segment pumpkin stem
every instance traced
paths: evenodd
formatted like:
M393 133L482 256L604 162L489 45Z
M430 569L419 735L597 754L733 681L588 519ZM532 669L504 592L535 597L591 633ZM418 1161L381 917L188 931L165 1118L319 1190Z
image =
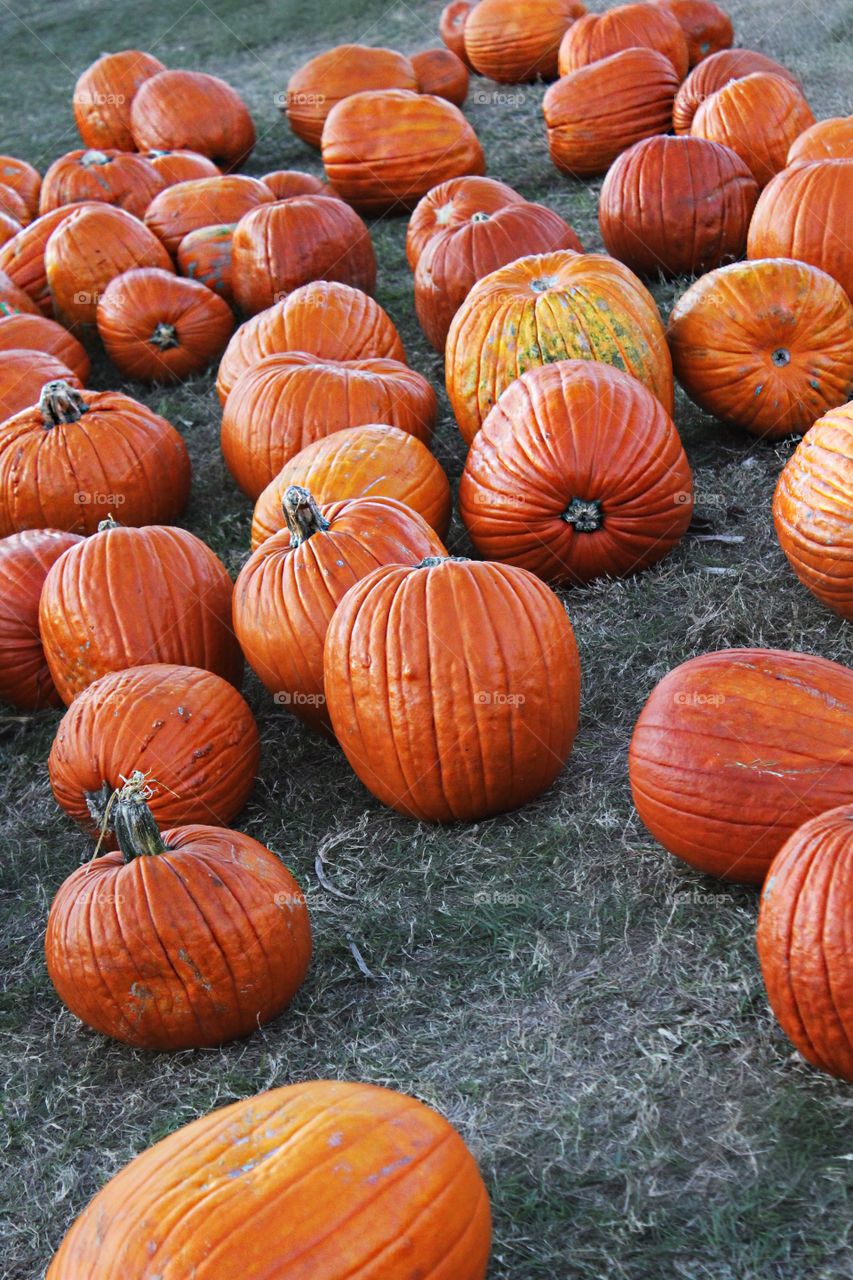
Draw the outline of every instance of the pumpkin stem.
M154 856L166 852L167 847L163 841L155 819L147 803L153 793L144 773L136 770L119 790L115 792L104 815L102 830L107 822L111 821L119 848L126 863L139 856Z
M85 152L80 160L81 165L86 168L96 165L100 166L110 164L111 158L102 151L95 149L90 149Z
M462 556L427 556L415 568L430 568L438 566L444 563L468 563L471 558Z
M596 500L588 500L577 498L573 498L560 518L574 527L575 531L581 533L590 533L598 531L603 526L603 515L600 502Z
M79 391L63 380L53 380L43 386L39 400L39 409L42 415L46 429L77 421L89 408Z
M282 501L282 508L287 527L290 532L290 548L295 549L319 531L325 531L330 527L330 523L322 514L313 496L305 487L291 484L285 491Z
M113 518L112 515L108 515L106 518L98 523L97 531L101 532L122 527L120 523Z
M156 326L151 337L150 336L149 342L160 350L165 350L179 346L177 331L174 325L162 322L159 322Z

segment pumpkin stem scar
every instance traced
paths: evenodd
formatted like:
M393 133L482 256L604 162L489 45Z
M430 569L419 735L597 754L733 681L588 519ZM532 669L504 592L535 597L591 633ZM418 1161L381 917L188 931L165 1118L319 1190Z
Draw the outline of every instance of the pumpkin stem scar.
M771 360L774 365L778 367L783 367L789 364L791 359L790 350L780 347L773 351L771 355Z
M560 518L568 524L572 525L577 533L590 533L598 531L603 525L603 514L600 501L596 500L589 500L573 497Z
M43 418L45 429L50 429L59 425L76 422L89 408L79 391L63 380L59 379L46 383L41 390L39 401L39 410Z
M290 547L295 550L317 532L328 530L331 524L322 514L312 494L305 487L291 484L285 491L282 500L282 508L287 527L290 532Z
M431 568L439 566L445 563L467 563L470 558L461 556L428 556L420 561L416 568Z
M179 346L177 331L174 325L162 322L159 322L156 326L149 342L161 350L165 350Z

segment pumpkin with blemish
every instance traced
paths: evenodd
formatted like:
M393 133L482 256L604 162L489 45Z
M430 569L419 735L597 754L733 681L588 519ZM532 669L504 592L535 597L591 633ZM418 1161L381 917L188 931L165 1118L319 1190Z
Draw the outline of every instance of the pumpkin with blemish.
M455 54L471 70L471 65L465 50L464 29L468 17L474 6L469 0L453 0L442 9L439 20L439 33L446 47Z
M223 171L231 171L247 160L253 149L256 137L253 121L243 100L234 88L224 80L210 74L180 69L166 69L146 79L137 91L131 104L130 125L135 146L139 151L156 150L191 150L210 158Z
M181 239L177 252L178 267L181 275L199 282L220 296L230 305L234 305L232 264L233 254L233 237L237 223L202 227L190 232Z
M435 235L466 224L477 215L491 215L511 204L525 204L524 198L508 185L495 179L484 176L464 176L447 181L432 188L418 203L409 220L406 239L406 253L408 262L413 271L429 240Z
M727 13L711 0L654 0L672 14L679 23L687 41L690 68L695 66L714 53L732 46L734 38L733 24Z
M219 175L221 176L187 180L168 187L150 203L145 214L145 223L163 243L172 255L176 254L181 240L192 231L205 227L238 222L245 214L263 204L271 204L275 198L271 190L260 180L243 175Z
M412 56L411 62L416 74L419 89L423 93L432 94L442 97L458 106L463 106L468 93L469 77L467 66L457 55L447 48L436 48L424 50Z
M86 68L76 82L72 99L75 121L85 146L95 148L112 148L131 153L137 149L131 130L131 108L134 96L144 82L166 69L160 61L146 52L130 49L103 55Z
M45 260L46 245L54 230L79 208L98 208L97 204L90 203L86 205L63 206L34 220L0 248L0 271L34 304L28 309L34 312L40 310L44 315L53 318L53 303L47 279ZM28 308L19 305L11 309L24 310Z
M57 158L47 170L41 185L39 211L42 215L63 206L91 201L106 203L123 209L141 219L153 198L166 188L166 179L143 156L114 150L104 151L91 149L73 151Z
M846 117L837 117L819 121L802 132L793 142L788 152L787 161L788 166L803 162L828 159L853 159L853 114Z

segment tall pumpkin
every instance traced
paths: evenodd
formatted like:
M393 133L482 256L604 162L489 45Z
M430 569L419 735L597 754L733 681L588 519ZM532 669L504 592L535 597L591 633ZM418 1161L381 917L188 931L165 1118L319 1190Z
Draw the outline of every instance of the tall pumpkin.
M704 101L733 81L757 72L773 74L788 80L796 88L800 88L799 82L791 71L763 53L749 49L734 48L724 49L710 55L693 69L679 88L673 108L673 127L676 134L689 133L695 113Z
M51 529L25 531L0 539L0 700L26 710L33 710L60 702L46 662L38 628L39 601L45 577L56 560L70 547L80 541L79 535Z
M417 76L410 59L395 50L356 44L334 46L311 59L292 73L286 92L284 108L291 128L296 135L311 146L319 149L326 117L339 102L356 93L373 90L397 89L419 91Z
M275 197L262 181L243 175L220 175L215 177L192 179L177 183L169 187L152 201L145 214L145 222L172 255L176 254L181 240L191 232L206 227L237 222L243 215L264 204L271 204Z
M149 162L141 156L114 150L107 151L90 149L73 151L61 156L52 163L45 173L40 192L39 212L43 215L58 207L91 201L107 203L123 209L141 219L152 199L166 187L166 181Z
M668 59L679 82L687 75L689 61L688 44L680 23L668 7L646 3L631 3L616 6L603 13L591 13L581 17L566 31L559 48L559 74L566 76L605 58L632 48L650 48Z
M134 96L144 81L165 70L164 65L151 55L138 50L129 49L114 53L103 54L82 73L75 84L72 100L75 122L85 146L95 148L112 148L127 152L136 150L130 124L131 108Z
M574 0L481 0L472 9L464 23L463 38L466 55L471 65L479 74L501 83L515 83L554 78L558 74L557 57L561 39L574 22L586 13L586 6Z
M190 149L212 159L222 171L230 171L246 161L253 150L256 138L254 126L248 110L240 95L226 81L205 73L183 70L164 70L146 80L137 91L131 104L130 122L134 143L139 151Z
M723 144L736 152L747 165L760 186L765 186L773 176L785 167L789 149L794 139L815 121L808 104L798 88L782 77L767 73L757 72L727 84L701 104L693 117L691 133Z

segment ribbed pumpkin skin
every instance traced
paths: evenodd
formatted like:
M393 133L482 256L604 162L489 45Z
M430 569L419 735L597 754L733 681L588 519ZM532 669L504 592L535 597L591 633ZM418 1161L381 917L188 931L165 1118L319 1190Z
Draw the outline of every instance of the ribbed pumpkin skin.
M221 297L230 305L234 305L232 271L233 239L236 223L199 228L189 233L181 239L177 252L177 263L181 275L198 281Z
M145 214L145 223L174 257L182 239L192 231L211 226L238 222L243 215L263 204L274 202L273 193L260 180L242 175L221 175L216 177L194 179L172 185L152 201Z
M478 215L464 224L458 224L432 236L420 256L415 271L415 308L421 327L433 347L442 353L451 321L476 281L525 255L549 253L566 249L582 252L582 245L572 228L559 215L542 205L530 203L513 203L491 215Z
M742 158L761 187L765 186L775 174L785 167L788 151L794 139L814 122L814 115L799 90L787 80L771 74L757 72L727 85L701 104L692 121L691 134L727 145Z
M255 551L237 578L234 595L234 627L246 659L264 685L297 716L315 729L330 724L325 704L323 648L327 629L336 607L351 586L382 565L416 565L426 557L447 554L438 536L417 513L393 499L369 497L331 503L320 510L329 528L319 528L294 548L289 527L274 534Z
M151 778L149 806L161 827L201 822L210 825L226 825L244 806L258 769L260 756L259 733L250 709L235 687L214 673L194 667L154 663L107 674L83 690L67 710L57 729L47 765L54 797L67 814L92 833L97 833L108 798L136 769Z
M220 402L224 404L237 378L249 367L267 356L291 351L311 354L326 360L354 360L364 358L389 358L405 363L405 352L395 325L380 305L362 291L338 282L313 282L296 290L279 303L251 318L238 328L227 347L219 366L216 387Z
M853 396L853 307L842 289L830 276L805 264L784 259L767 259L728 265L697 280L677 302L670 317L668 333L676 377L691 399L707 412L765 439L778 439L795 432L804 433L822 413Z
M0 210L0 247L12 239L23 229L23 224L12 216Z
M440 233L467 224L474 215L494 213L510 204L525 204L525 199L505 183L483 176L468 176L453 179L432 188L415 207L408 224L406 242L407 261L414 272L421 254L432 237Z
M234 316L228 304L203 284L152 268L129 271L111 281L98 303L97 314L98 331L108 356L122 375L146 383L171 383L183 380L204 369L222 353L234 329Z
M202 541L183 529L151 524L143 528L113 527L94 533L53 567L46 580L40 603L39 622L48 665L63 701L68 705L76 695L106 673L158 662L211 669L238 687L242 676L243 659L230 627L232 584L224 565Z
M762 192L750 225L747 248L748 258L790 257L810 264L826 272L837 280L853 301L853 259L849 247L853 242L853 158L823 161L795 166L780 173Z
M436 458L422 442L406 431L384 424L369 424L336 431L306 446L287 463L261 494L254 509L252 528L252 550L256 550L268 537L286 526L281 501L290 484L309 489L320 507L332 502L365 497L394 498L416 511L443 539L450 523L451 497L448 479Z
M508 385L527 370L555 361L570 359L598 359L632 373L654 393L670 416L673 410L672 366L663 326L652 296L628 269L606 255L567 252L523 258L476 283L455 316L448 335L445 363L448 395L462 436L470 444L491 408Z
M141 219L152 199L166 187L165 180L150 163L141 156L118 151L76 150L60 157L52 163L45 173L40 192L39 213L44 214L62 206L90 201L107 203L123 209Z
M144 157L161 177L167 186L175 185L180 182L220 176L220 170L209 158L191 150L155 150L146 152Z
M468 94L469 80L468 69L463 61L449 49L443 48L426 49L413 55L411 60L416 76L420 92L442 97L461 108Z
M685 534L692 514L693 488L691 471L676 428L655 397L634 378L597 361L577 360L552 363L524 374L507 388L475 437L466 461L459 490L460 514L482 558L517 565L550 582L580 584L602 576L624 576L642 570L666 556Z
M25 314L42 314L40 308L30 297L27 293L12 281L5 271L0 270L0 315Z
M319 149L326 118L337 103L356 93L374 90L397 89L417 92L419 88L417 77L410 59L392 49L352 44L333 47L311 59L293 73L287 87L285 112L292 131L308 144Z
M72 100L75 122L85 146L93 148L113 148L127 153L137 150L130 128L131 105L136 92L144 81L165 70L164 65L151 55L137 50L125 50L112 54L105 54L90 65L77 80Z
M60 703L46 663L38 629L39 598L47 572L63 552L80 540L77 535L56 530L30 530L0 539L0 699L17 707L29 710Z
M329 195L333 194L328 185L315 175L298 170L275 170L263 175L261 180L272 192L276 200L283 200L299 195Z
M816 122L797 137L790 147L787 158L787 166L802 162L829 159L853 159L853 115L846 117L837 117Z
M785 1034L809 1063L842 1079L853 1081L853 953L850 946L851 903L853 899L853 804L833 809L807 822L791 836L772 863L763 889L756 939L758 953L769 1003Z
M224 406L221 433L221 448L230 472L242 490L255 500L290 459L307 445L339 429L378 422L396 426L427 442L431 439L438 407L434 390L420 374L399 362L380 359L342 362L323 360L302 352L287 352L266 357L246 370L236 382Z
M572 0L479 0L464 23L464 45L469 62L478 73L501 83L517 83L543 79L553 79L557 74L557 57L561 39L568 28L586 13L586 5Z
M306 1275L329 1280L410 1280L418 1274L440 1280L484 1280L491 1240L488 1196L474 1160L460 1137L442 1117L415 1099L372 1085L317 1080L281 1088L220 1109L171 1135L134 1160L102 1189L69 1231L48 1272L48 1280L111 1280L119 1275L138 1280L184 1280L195 1271L196 1280L258 1280L262 1277ZM151 1252L150 1241L163 1239L163 1223L170 1223L168 1238ZM341 1160L328 1158L337 1147Z
M33 311L39 310L48 317L53 317L53 305L47 280L45 261L45 248L52 233L73 212L81 208L93 208L98 207L90 203L86 205L63 207L36 219L0 248L0 272L5 273L14 284L33 300Z
M382 803L422 821L473 821L518 807L543 792L557 777L570 753L577 726L580 692L579 660L571 626L557 597L533 575L511 566L444 559L430 566L411 568L392 566L376 571L348 592L329 624L324 659L326 697L333 729L356 775Z
M205 73L182 70L165 70L146 80L137 92L131 105L131 130L137 150L191 150L212 159L223 172L234 169L247 160L255 145L255 129L250 115L240 95L225 81Z
M586 14L570 26L559 47L559 75L565 76L612 55L633 48L649 48L663 55L672 64L678 83L687 75L689 61L688 44L680 23L668 8L656 4L632 3L614 7L603 13Z
M617 159L606 176L599 201L599 224L606 249L641 276L699 274L744 255L750 219L758 197L758 186L746 164L728 148L701 138L660 135L637 143Z
M33 219L23 197L19 192L12 188L0 183L0 213L15 220L22 226L28 223Z
M688 44L689 66L693 67L714 53L731 47L734 39L734 30L730 17L712 0L655 0L675 16L683 31Z
M95 326L98 302L111 280L134 268L151 266L174 274L174 267L167 251L145 224L123 210L104 204L86 206L71 212L50 236L45 251L46 274L57 318L70 327L76 324Z
M853 406L852 402L828 412L812 426L780 474L773 501L773 519L780 544L798 578L825 606L853 621Z
M468 17L475 5L467 0L453 0L442 9L439 20L439 33L444 44L471 70L471 65L465 48L464 29Z
M0 351L4 354L12 349L37 351L54 356L76 375L83 385L90 374L90 361L84 346L64 327L40 314L19 313L0 316Z
M783 78L799 89L799 82L792 72L764 54L750 49L733 48L721 50L705 59L690 73L679 89L673 108L673 126L676 134L689 134L695 113L703 102L732 81L757 72L774 74Z
M648 831L668 850L701 872L744 883L761 883L778 849L803 822L834 806L853 801L853 672L838 664L804 654L770 649L733 649L702 655L675 668L656 686L639 716L629 750L629 772L634 804Z
M8 155L0 155L0 183L16 191L24 200L30 217L35 218L38 212L39 193L42 179L38 170L24 160Z
M410 209L436 184L464 174L483 174L486 160L474 130L458 108L443 98L400 90L380 90L356 94L337 104L328 115L323 131L322 152L326 175L338 195L360 211L373 214Z
M624 50L566 75L547 90L542 102L551 161L561 170L581 177L605 172L619 153L646 137L667 132L679 79L669 59L654 50L638 47Z
M37 403L43 386L49 381L60 379L77 388L82 386L81 381L64 362L54 355L29 348L13 349L4 350L0 356L0 441L8 438L6 429L8 421Z
M308 195L294 197L258 208L243 216L238 223L233 238L232 281L236 301L243 312L251 315L267 308L295 289L314 280L335 280L372 294L376 281L376 259L369 232L360 217L345 202L329 196Z

